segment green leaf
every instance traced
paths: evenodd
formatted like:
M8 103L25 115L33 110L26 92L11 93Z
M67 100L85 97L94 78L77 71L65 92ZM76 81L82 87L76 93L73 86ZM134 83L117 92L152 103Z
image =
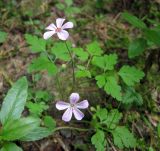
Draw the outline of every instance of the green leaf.
M45 116L44 119L44 125L51 130L54 130L56 126L56 121L50 116Z
M49 108L50 107L43 102L39 102L35 103L31 102L28 102L27 105L26 105L29 110L29 112L30 112L32 116L34 116L38 117L42 115L42 111L43 112Z
M100 119L100 123L101 122L105 121L108 115L108 113L107 109L103 108L98 109L96 112L96 116Z
M140 70L136 69L133 65L133 67L127 66L129 65L124 65L120 70L118 74L119 74L125 83L129 86L133 86L136 84L134 83L139 83L142 78L144 77L144 73Z
M105 84L106 83L105 74L101 74L103 75L98 75L94 78L97 80L97 84L99 88L102 88Z
M81 48L73 48L74 53L78 56L79 60L84 61L86 61L88 58L88 53L86 52Z
M129 13L125 12L126 13L122 13L122 15L123 19L124 19L132 25L138 28L143 29L147 28L145 23L140 19L133 15Z
M129 48L128 53L129 58L133 58L140 55L141 54L142 54L147 47L147 41L145 39L141 38L138 38L136 39L129 44Z
M68 7L72 5L73 4L73 0L65 0L65 4L66 3Z
M127 87L125 91L125 93L122 99L122 102L125 104L129 104L136 103L138 105L142 105L143 104L143 100L141 95L135 91L135 89L131 87Z
M89 55L96 56L100 56L103 52L100 47L99 43L96 41L95 41L91 43L86 46L87 51L91 54Z
M14 143L12 143L8 142L7 144L6 142L0 150L1 151L23 151L21 148Z
M144 29L144 34L147 39L148 40L154 43L155 45L160 46L160 30L154 29L146 29L145 31Z
M105 55L102 57L103 56L97 57L99 56L94 56L92 60L92 64L98 66L98 67L103 69L104 71L109 70L113 70L114 68L114 66L117 62L117 55L115 54L108 54L110 55Z
M82 78L86 77L91 78L91 74L90 71L89 71L85 69L86 70L77 70L75 73L76 78Z
M41 52L46 50L46 40L45 40L41 38L36 37L38 36L33 36L29 34L25 34L25 38L28 45L29 43L31 51L37 53L37 52Z
M126 127L122 126L118 126L114 131L112 131L113 138L114 140L114 144L120 148L121 149L125 148L124 147L128 148L132 148L136 147L136 140L134 136Z
M57 73L57 69L56 65L51 62L49 62L51 61L47 59L49 58L42 56L38 57L40 58L33 59L31 64L29 65L28 70L29 72L38 71L47 70L49 75L55 75Z
M118 58L116 54L108 54L110 55L106 55L104 56L105 62L105 70L113 70L114 69L114 65L117 63L117 58Z
M119 101L123 100L122 99L121 88L118 84L116 78L113 76L106 76L106 83L104 87L104 91L105 90L107 94L109 94L114 98L115 98Z
M39 119L31 117L26 117L28 118L22 118L15 120L11 120L6 123L3 127L0 135L1 135L3 140L11 141L16 140L26 135L31 131L35 129L39 126L40 122Z
M59 10L64 10L65 9L65 5L61 3L59 3L55 5Z
M99 130L92 136L91 141L94 146L95 146L96 150L97 151L105 151L106 150L105 145L106 147L106 141L104 132L100 130Z
M64 42L58 42L56 43L55 43L53 47L51 49L51 53L53 53L56 57L56 58L60 59L64 61L69 61L70 60L70 56L66 46ZM67 44L70 50L71 50L71 44L69 43Z
M20 138L21 141L36 141L42 139L46 137L49 137L47 136L54 134L52 133L54 132L49 129L44 127L37 127L37 128L31 131L26 135L25 136Z
M7 37L7 33L2 31L0 31L0 43L6 42L5 41Z
M27 79L25 77L21 77L16 83L14 83L12 87L8 92L2 104L2 107L0 113L0 118L2 125L3 125L8 122L8 121L13 120L20 118L20 117L25 105L28 93L28 86Z
M39 90L35 92L35 96L36 102L41 101L49 102L48 101L50 100L51 96L49 92L47 91L42 90L44 91L40 90Z
M122 113L121 113L116 109L111 110L109 113L108 113L106 117L102 122L103 123L107 125L109 127L107 128L114 129L115 128L121 119L122 117Z

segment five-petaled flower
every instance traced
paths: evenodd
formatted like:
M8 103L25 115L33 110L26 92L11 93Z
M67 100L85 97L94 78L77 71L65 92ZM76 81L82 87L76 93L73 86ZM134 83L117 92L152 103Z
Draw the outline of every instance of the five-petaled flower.
M63 110L67 109L66 110L63 115L62 118L63 121L67 122L71 120L72 116L73 113L74 115L77 120L81 120L84 116L84 114L78 109L84 109L88 108L89 104L87 100L84 100L78 103L78 101L80 98L79 94L77 93L72 93L70 96L70 103L67 103L63 101L58 101L56 104L56 108L59 110Z
M59 38L59 39L63 40L67 40L68 36L69 38L69 33L65 30L63 29L66 29L73 28L73 24L72 22L68 22L63 25L63 22L66 20L62 18L57 18L56 21L56 27L53 23L49 25L49 26L44 29L48 30L44 33L43 38L46 39L50 38L50 37L56 33L57 33L57 34Z

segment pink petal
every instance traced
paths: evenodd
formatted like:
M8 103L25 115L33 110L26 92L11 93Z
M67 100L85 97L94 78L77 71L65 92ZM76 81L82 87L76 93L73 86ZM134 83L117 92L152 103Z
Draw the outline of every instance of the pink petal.
M69 108L70 106L70 104L63 101L58 101L56 104L56 108L59 110L63 110Z
M56 27L53 23L51 24L47 27L44 29L49 30L53 31L52 30L54 31L56 28Z
M64 113L62 117L62 120L66 122L70 121L72 117L72 108L70 106Z
M73 113L75 117L77 120L81 120L84 116L84 115L79 109L75 108L73 109Z
M72 93L70 96L70 103L73 104L77 103L80 97L78 93Z
M66 19L61 18L57 18L56 20L56 24L58 28L61 28L63 23L65 20Z
M76 107L80 109L84 109L88 108L89 104L87 100L83 100L85 101L82 101L76 104Z
M72 22L68 22L66 23L62 26L62 30L63 29L73 28L73 23Z
M45 40L49 38L56 33L54 32L56 31L48 31L44 33L43 37Z
M64 40L65 40L69 37L69 33L67 31L63 30L61 30L61 31L57 33L57 34L59 38L59 39Z

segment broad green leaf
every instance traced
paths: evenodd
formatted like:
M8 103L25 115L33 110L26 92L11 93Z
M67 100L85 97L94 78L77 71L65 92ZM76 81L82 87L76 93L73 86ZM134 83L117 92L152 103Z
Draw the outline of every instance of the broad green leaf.
M56 4L55 6L60 10L64 10L65 9L65 5L60 2L61 3Z
M0 150L1 151L23 151L21 148L14 143L12 143L8 142L7 144L6 142Z
M0 118L2 125L3 125L8 122L8 121L13 120L20 118L20 117L25 105L28 93L28 86L27 79L25 77L21 77L16 83L14 83L12 87L8 92L2 104L2 107L0 113Z
M129 44L128 54L129 58L133 58L137 56L138 56L143 53L147 46L147 41L145 39L141 38L138 38L136 39Z
M146 29L145 31L144 29L144 34L147 39L148 40L154 43L155 45L160 46L160 28L159 30L155 29Z
M91 141L94 146L95 146L96 150L97 151L105 151L106 150L105 145L106 147L106 141L104 132L100 130L99 130L92 136Z
M47 70L49 75L55 75L57 73L57 69L56 65L51 62L47 57L41 56L39 58L33 59L31 63L28 68L29 73L30 72L37 71Z
M127 65L124 65L120 70L118 74L119 74L125 83L129 86L133 86L136 84L134 83L139 83L142 78L144 77L144 73L140 70L137 69L133 66L131 67Z
M28 45L29 43L31 51L36 53L37 52L41 52L46 50L46 40L45 40L41 38L36 37L38 36L33 36L29 34L25 34L25 38Z
M143 100L141 95L135 91L135 89L131 87L127 87L125 91L125 94L123 95L122 102L125 104L130 104L134 103L138 105L142 105L143 104Z
M50 116L45 116L44 119L44 125L51 130L54 130L56 126L56 121Z
M68 7L72 5L73 4L73 0L65 0L65 4L66 3Z
M55 43L53 47L51 49L51 53L53 53L56 57L56 58L60 59L64 61L69 61L70 60L70 56L67 48L64 42L58 42L56 43ZM71 44L69 43L67 43L69 49L71 52Z
M108 70L113 70L114 68L114 66L117 62L117 55L115 54L111 54L107 55L102 56L104 57L100 56L94 56L92 60L92 64L97 66L105 71Z
M5 41L7 37L7 33L2 31L0 31L0 43L6 42Z
M28 118L22 118L15 120L11 120L6 123L3 127L0 135L1 135L3 140L11 141L16 140L20 138L25 136L26 135L31 131L35 129L39 126L40 122L39 119L31 117L26 117Z
M43 127L37 127L37 128L31 131L26 135L20 138L21 141L36 141L42 139L46 137L48 137L48 136L53 134L53 130L52 132L50 129Z
M74 53L76 54L81 61L86 61L88 58L88 53L83 50L82 48L73 48Z
M87 51L89 52L91 56L100 56L103 52L100 47L99 43L96 41L95 41L91 43L86 46Z
M103 75L98 75L94 78L97 80L97 84L99 88L102 88L105 84L106 83L105 74L101 74Z
M132 148L136 147L136 140L134 136L126 127L122 126L118 126L117 128L116 126L116 129L112 131L113 138L114 140L114 144L120 148L121 149L126 148L124 147L128 148Z
M116 109L114 109L109 112L108 113L106 117L102 122L103 123L107 125L109 127L107 128L114 129L115 128L121 119L122 117L122 113L121 113Z
M118 84L116 78L113 76L106 76L106 84L105 82L104 90L105 90L107 94L109 94L114 98L115 98L119 101L123 100L122 99L121 88Z
M138 28L143 29L147 28L145 23L140 19L133 15L129 13L125 12L126 13L122 13L122 15L123 19L124 19L132 25Z

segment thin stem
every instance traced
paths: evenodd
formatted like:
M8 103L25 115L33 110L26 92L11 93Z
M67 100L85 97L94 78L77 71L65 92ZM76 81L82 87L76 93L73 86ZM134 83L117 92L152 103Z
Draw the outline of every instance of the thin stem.
M75 75L74 64L74 60L72 56L72 54L68 46L66 41L65 40L65 44L70 56L72 65L72 70L73 84L73 89L74 91L76 80L75 79Z
M61 87L61 84L59 78L58 73L57 71L56 76L58 87L58 88L60 92L62 99L64 99L63 91ZM46 50L45 51L45 52L47 56L50 61L50 62L54 64L56 59L55 58L54 62Z
M111 125L112 124L115 117L117 113L118 112L116 112L113 117L109 126L109 130ZM120 108L121 102L120 102L118 106L117 110Z
M54 131L62 130L67 129L81 131L89 131L89 129L78 128L74 127L58 127L57 129L56 127Z

